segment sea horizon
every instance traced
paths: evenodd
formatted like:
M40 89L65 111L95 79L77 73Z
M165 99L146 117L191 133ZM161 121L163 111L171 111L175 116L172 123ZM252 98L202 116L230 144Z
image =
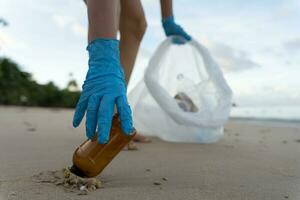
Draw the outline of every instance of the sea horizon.
M278 105L276 106L246 106L232 107L230 115L230 119L236 119L255 120L278 121L293 122L300 122L300 105L284 106L286 105Z

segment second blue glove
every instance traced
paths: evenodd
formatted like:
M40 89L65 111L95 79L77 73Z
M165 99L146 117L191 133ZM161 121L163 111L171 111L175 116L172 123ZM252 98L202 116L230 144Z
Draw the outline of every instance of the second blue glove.
M170 16L162 20L163 29L164 29L166 36L177 36L175 37L174 37L173 42L177 44L183 44L187 41L189 41L191 40L191 36L186 33L183 29L182 27L175 23L174 17L172 16Z

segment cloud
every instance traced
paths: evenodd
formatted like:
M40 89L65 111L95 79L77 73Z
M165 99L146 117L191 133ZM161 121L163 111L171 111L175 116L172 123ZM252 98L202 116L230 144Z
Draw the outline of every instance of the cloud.
M206 46L207 45L214 57L223 70L228 72L231 71L238 71L257 67L261 66L254 61L249 58L248 54L244 51L239 49L235 49L223 43L215 42L207 42Z
M13 46L17 44L17 41L14 39L16 38L14 38L8 34L4 32L0 32L0 44L6 45Z
M292 39L284 43L283 45L285 49L291 52L299 51L300 49L300 38L295 38L293 39Z
M26 44L22 41L16 39L13 35L8 32L2 31L0 31L0 50L2 46L3 47L7 47L16 49L17 48L22 48L26 47Z
M57 26L59 27L70 31L74 34L78 36L86 37L87 33L87 29L73 17L72 16L56 14L53 14L52 17L52 19Z
M71 27L73 33L77 35L86 37L87 33L87 28L82 25L79 23L74 22Z
M283 1L278 4L275 8L273 12L273 16L275 20L281 19L285 18L289 20L290 19L294 17L298 16L299 12L300 5L300 1L298 0L290 0L288 1Z
M56 25L57 25L61 28L64 28L74 22L76 20L73 17L64 15L57 14L53 14L52 17L52 18Z

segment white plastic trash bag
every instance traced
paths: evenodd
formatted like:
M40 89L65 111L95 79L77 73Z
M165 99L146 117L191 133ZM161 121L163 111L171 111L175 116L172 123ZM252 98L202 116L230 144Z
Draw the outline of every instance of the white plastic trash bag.
M130 92L128 98L133 111L134 125L138 132L150 136L157 136L166 141L181 142L211 143L217 141L223 134L223 126L229 115L231 106L232 92L225 80L219 67L214 61L206 48L194 40L182 45L173 44L170 36L158 48L151 59L148 66L145 71L144 77Z

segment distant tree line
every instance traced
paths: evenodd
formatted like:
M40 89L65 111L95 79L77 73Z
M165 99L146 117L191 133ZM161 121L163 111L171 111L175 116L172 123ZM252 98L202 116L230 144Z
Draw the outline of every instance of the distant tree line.
M54 107L67 107L71 108L75 107L80 95L80 91L76 90L77 85L75 80L71 80L65 89L60 89L52 82L45 84L40 84L35 81L30 73L22 71L18 65L18 64L7 58L0 58L0 104L5 105L16 105L31 106Z

